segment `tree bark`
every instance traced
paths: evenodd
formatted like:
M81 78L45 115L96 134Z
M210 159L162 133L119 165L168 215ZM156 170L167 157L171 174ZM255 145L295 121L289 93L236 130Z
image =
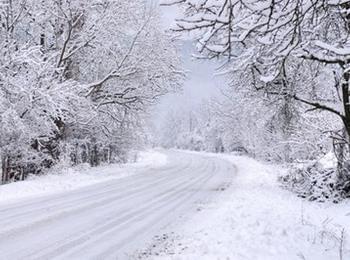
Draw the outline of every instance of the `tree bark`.
M342 135L343 142L340 142L336 148L335 152L337 156L338 162L338 182L343 182L349 178L350 154L349 155L350 147L350 139L349 141L350 133L350 114L349 91L349 85L350 73L345 70L343 74L343 78L341 83L342 99L343 108L344 112L343 121L344 127Z

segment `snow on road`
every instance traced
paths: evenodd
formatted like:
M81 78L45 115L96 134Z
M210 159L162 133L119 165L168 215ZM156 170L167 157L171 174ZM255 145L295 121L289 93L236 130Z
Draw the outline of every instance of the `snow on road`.
M0 203L0 259L133 259L214 260L218 259L231 260L258 260L303 259L307 260L350 259L349 237L350 231L350 202L345 202L338 204L308 202L279 187L277 177L281 170L277 167L260 163L247 157L175 151L145 153L142 161L135 165L127 165L121 169L114 166L98 168L96 172L73 177L45 177L32 180L33 190L27 194L38 196L23 200L18 197L16 202ZM65 178L79 178L86 187L79 187L73 180L69 191L64 182L59 184ZM56 193L44 193L40 188L46 179ZM29 185L25 182L16 184L18 189L23 185ZM83 176L89 174L93 176L92 180ZM97 177L98 173L105 177Z
M54 167L49 174L41 176L30 176L27 180L0 186L0 205L3 203L7 203L26 198L51 194L59 192L68 191L98 183L127 177L138 173L142 173L145 169L164 166L167 162L167 158L165 154L157 151L143 151L138 154L137 162L128 164L118 164L102 166L92 168L87 165L80 165L73 168L67 167L60 165Z
M157 167L146 167L142 170L142 174L136 174L117 179L110 178L106 181L74 190L51 194L18 201L14 203L0 204L0 259L130 259L133 252L138 249L143 247L166 226L194 213L202 202L209 202L225 187L232 182L235 171L231 163L209 156L192 154L174 151L166 152L168 163Z
M146 247L135 254L133 259L141 259L206 260L290 260L323 260L350 259L350 205L349 201L338 204L309 202L298 198L292 193L282 189L277 181L277 176L283 170L275 166L266 165L246 157L227 155L211 155L215 158L220 158L232 162L237 168L237 173L231 185L226 188L216 199L202 205L196 215L192 216L185 221L174 223L168 227Z

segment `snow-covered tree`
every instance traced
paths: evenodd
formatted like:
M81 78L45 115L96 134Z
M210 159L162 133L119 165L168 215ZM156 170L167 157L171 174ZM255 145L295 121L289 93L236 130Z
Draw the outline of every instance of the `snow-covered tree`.
M180 87L183 76L176 48L176 42L160 28L158 11L150 8L144 1L106 0L83 1L77 0L19 1L5 0L0 3L0 99L0 149L2 161L2 182L23 178L30 172L34 173L52 165L64 157L70 158L74 163L90 162L93 166L103 161L124 161L127 157L128 151L134 148L140 140L147 110L163 95Z
M176 31L189 31L197 40L197 46L200 53L207 58L225 58L226 63L223 67L223 73L228 73L235 77L240 77L245 74L251 80L251 84L244 84L248 87L253 86L264 98L267 94L273 101L277 95L283 112L291 109L291 104L296 101L308 110L315 111L328 112L337 118L342 123L346 133L345 137L338 136L337 140L343 139L346 143L340 141L339 157L340 167L344 169L343 156L348 157L342 148L349 147L350 119L349 92L349 13L350 5L349 1L328 0L324 1L300 0L252 0L220 0L212 1L200 0L196 1L188 0L165 0L164 4L174 4L181 5L184 10L184 14L177 22ZM331 117L333 122L328 124L338 126L337 120ZM292 118L285 117L282 125ZM345 173L341 169L340 176Z

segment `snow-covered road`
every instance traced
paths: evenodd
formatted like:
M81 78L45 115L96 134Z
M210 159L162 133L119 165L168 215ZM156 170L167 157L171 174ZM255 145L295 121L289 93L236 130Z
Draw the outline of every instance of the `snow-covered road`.
M158 168L145 169L143 173L82 188L73 191L35 198L28 200L0 206L0 259L129 259L128 254L143 246L165 226L175 220L196 211L196 206L198 202L208 201L230 183L233 179L235 172L234 166L228 162L214 157L175 151L168 151L168 164Z

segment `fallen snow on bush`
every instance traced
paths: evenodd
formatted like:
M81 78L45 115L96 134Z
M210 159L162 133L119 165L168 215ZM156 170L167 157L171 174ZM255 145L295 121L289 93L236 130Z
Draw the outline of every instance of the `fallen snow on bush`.
M301 163L294 163L289 165L289 171L279 178L285 188L292 191L301 197L313 201L323 202L328 201L336 203L350 197L350 181L349 176L340 181L338 177L337 166L337 160L334 153L330 152L317 160Z
M183 220L176 223L164 230L164 234L157 237L149 247L137 253L136 259L194 259L209 260L222 259L239 260L243 259L260 260L302 259L311 260L350 259L350 249L349 245L350 237L350 203L346 201L338 204L310 202L297 197L292 193L281 188L277 178L285 170L275 166L267 165L246 157L227 155L214 155L230 161L236 166L237 170L232 176L232 184L217 197L216 201L208 203L198 203L198 212L194 218L188 218L185 225L180 224Z
M63 165L56 165L48 174L40 176L30 176L27 180L0 186L0 203L11 202L15 200L27 198L46 194L50 194L58 192L67 191L94 184L110 180L128 177L128 176L142 172L146 168L161 167L167 163L167 158L165 154L155 151L145 151L139 153L135 163L121 164L115 164L96 167L91 167L85 164L74 167L67 167Z

